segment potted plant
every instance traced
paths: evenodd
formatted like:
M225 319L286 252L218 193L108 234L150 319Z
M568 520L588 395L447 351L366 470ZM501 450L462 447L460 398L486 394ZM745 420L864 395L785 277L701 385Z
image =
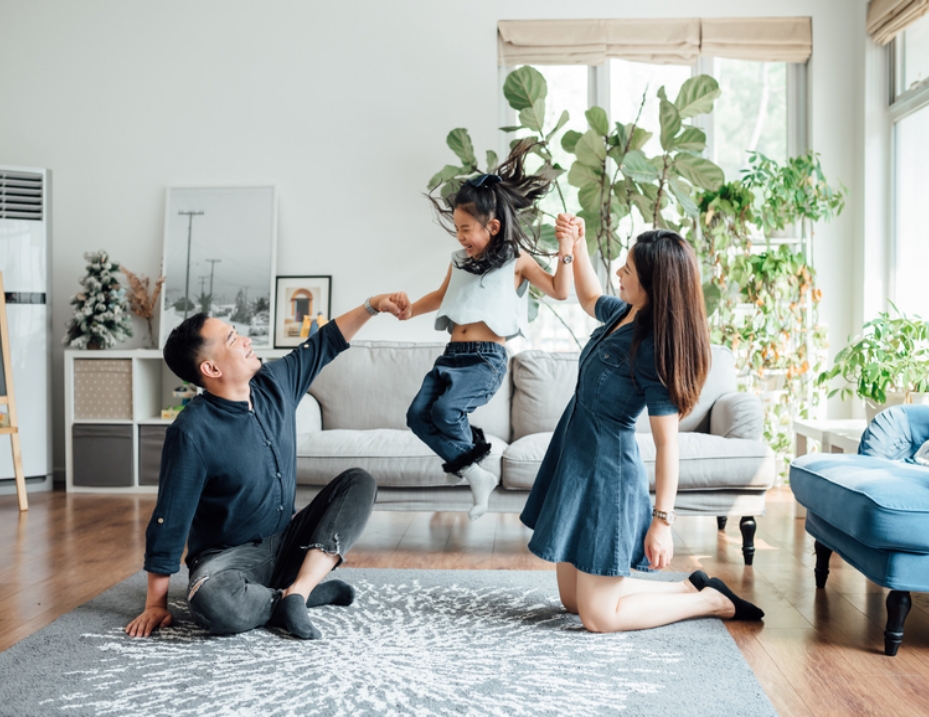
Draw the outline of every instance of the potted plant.
M874 319L864 324L861 337L841 350L836 356L833 367L818 376L817 383L826 386L833 378L841 377L846 385L829 393L829 398L840 392L843 400L855 394L864 399L869 422L879 412L889 406L905 403L929 403L929 323L917 316L908 317L891 304L897 316L891 316L889 312L882 312Z

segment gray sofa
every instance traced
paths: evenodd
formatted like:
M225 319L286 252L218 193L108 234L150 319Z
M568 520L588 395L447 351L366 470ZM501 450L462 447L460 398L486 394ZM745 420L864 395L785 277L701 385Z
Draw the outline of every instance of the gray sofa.
M362 467L374 476L380 488L376 508L388 510L466 511L472 503L468 485L449 485L441 468L442 461L405 427L407 408L445 344L355 341L351 348L322 370L299 407L297 421L297 481L300 485L321 487L349 467ZM762 432L762 407L756 396L737 392L734 359L729 349L713 346L713 365L696 409L680 425L680 478L675 510L680 515L715 515L723 528L727 516L740 515L746 564L752 564L755 517L765 511L765 494L775 479L774 454L760 439ZM577 380L577 355L530 350L511 356L508 376L495 398L472 414L472 424L483 429L493 449L482 465L499 477L500 483L490 498L490 512L520 512L559 418L570 399ZM654 444L650 435L647 415L643 414L637 426L637 440L654 489Z

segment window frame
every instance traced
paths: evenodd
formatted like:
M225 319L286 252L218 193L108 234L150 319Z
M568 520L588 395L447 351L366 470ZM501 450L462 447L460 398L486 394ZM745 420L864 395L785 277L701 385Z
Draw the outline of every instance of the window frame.
M905 42L906 30L893 39L888 48L889 91L888 104L888 114L890 127L889 158L888 162L890 190L889 221L889 231L890 243L888 254L887 298L894 303L898 303L898 261L900 254L897 214L897 126L900 121L929 105L929 78L909 90L901 91L905 69Z

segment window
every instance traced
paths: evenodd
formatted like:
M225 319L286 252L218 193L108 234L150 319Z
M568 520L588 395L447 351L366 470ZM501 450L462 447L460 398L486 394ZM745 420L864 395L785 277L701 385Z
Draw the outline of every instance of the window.
M741 169L748 167L746 150L757 150L780 162L786 159L789 151L788 134L790 122L804 121L798 112L795 121L788 113L788 87L791 75L788 64L704 58L696 66L650 64L614 59L598 66L536 66L548 83L546 129L554 126L562 110L567 109L571 116L566 128L584 132L587 128L585 110L596 104L607 109L611 122L631 122L635 120L644 94L645 101L639 123L656 134L643 149L648 156L660 153L657 90L663 85L672 102L684 81L694 74L705 73L715 76L723 89L710 118L698 118L707 134L707 155L722 167L728 180L739 178ZM571 334L583 345L598 322L587 316L573 298L565 302L550 301L548 306L540 306L538 318L530 324L527 338L532 347L554 351L577 351L578 346ZM575 188L562 181L568 211L575 212L579 209ZM542 208L553 215L563 210L560 196L553 193L544 200ZM641 219L635 214L635 225L627 217L620 228L621 235L635 234L642 229ZM556 161L567 170L574 158L558 146L552 147ZM517 124L515 114L502 99L505 110L504 125ZM501 158L505 155L511 135L507 135L501 147ZM514 68L508 67L501 72L501 88L507 74Z
M901 311L918 314L924 318L929 318L929 296L925 289L925 270L929 263L929 242L926 238L925 215L925 202L929 194L929 177L924 169L929 165L929 144L925 139L929 132L929 105L899 121L895 128L895 199L896 241L894 302Z
M894 39L895 61L895 77L896 83L895 93L896 97L917 90L929 77L929 14L914 22Z
M924 289L925 278L923 269L929 264L929 244L925 237L924 214L925 199L929 194L929 182L925 170L929 157L929 146L925 139L929 130L929 16L925 16L911 25L895 38L892 56L894 65L895 89L889 113L893 122L894 166L893 218L894 224L892 274L889 297L900 311L929 319L929 298Z
M786 63L770 63L716 58L711 73L720 84L721 95L716 101L712 118L712 138L710 158L723 169L727 180L740 178L740 170L748 168L748 151L757 151L781 163L787 159L787 114Z

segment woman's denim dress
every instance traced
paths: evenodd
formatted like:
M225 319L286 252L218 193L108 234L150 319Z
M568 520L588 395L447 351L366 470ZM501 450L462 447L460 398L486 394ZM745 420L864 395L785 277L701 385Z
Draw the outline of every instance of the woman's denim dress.
M647 405L650 416L678 414L655 370L653 335L649 334L636 350L634 381L629 361L635 321L609 333L628 311L629 305L617 298L603 295L596 303L596 316L604 324L594 331L580 357L577 388L557 427L521 516L522 522L535 531L528 548L538 557L551 562L568 562L584 573L608 576L629 576L630 569L648 570L643 543L652 518L647 472L639 452L635 436L636 419Z

